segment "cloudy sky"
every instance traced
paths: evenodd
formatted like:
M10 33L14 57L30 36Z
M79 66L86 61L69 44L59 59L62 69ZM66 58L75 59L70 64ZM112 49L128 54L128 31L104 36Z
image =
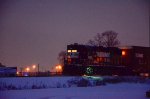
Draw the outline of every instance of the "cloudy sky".
M113 30L118 33L118 37L121 42L121 45L149 46L149 0L0 0L0 62L5 65L10 66L14 66L23 67L39 63L44 71L46 68L47 70L58 63L57 58L59 52L66 49L67 44L75 43L80 43L84 44L90 39L98 33L101 33L108 30Z

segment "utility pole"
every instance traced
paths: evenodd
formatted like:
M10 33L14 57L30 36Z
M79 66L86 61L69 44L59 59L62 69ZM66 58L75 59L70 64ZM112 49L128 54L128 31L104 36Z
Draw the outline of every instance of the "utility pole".
M40 71L39 72L40 67L39 69L39 64L37 65L38 69L38 75L39 77L39 73Z
M23 68L21 66L20 69L21 76L23 76Z
M149 26L149 48L150 46L150 24ZM149 24L150 22L150 13L149 15ZM149 7L149 12L150 10L150 5Z

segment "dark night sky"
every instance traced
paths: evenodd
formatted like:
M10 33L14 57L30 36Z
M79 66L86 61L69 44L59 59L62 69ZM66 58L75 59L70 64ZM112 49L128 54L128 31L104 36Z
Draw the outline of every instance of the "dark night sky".
M80 43L84 44L90 39L97 33L101 33L107 30L113 30L117 32L119 36L119 40L121 41L121 45L130 45L145 46L149 46L149 0L0 0L0 62L5 65L12 66L26 66L34 64L39 63L44 70L47 69L47 70L58 63L57 59L58 53L62 50L66 50L66 45L73 43Z

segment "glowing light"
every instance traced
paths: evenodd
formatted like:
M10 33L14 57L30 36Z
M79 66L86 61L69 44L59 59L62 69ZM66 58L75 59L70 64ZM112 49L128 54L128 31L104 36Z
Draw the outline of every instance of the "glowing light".
M140 73L141 76L145 77L149 77L150 76L149 73Z
M68 58L68 64L71 64L71 58Z
M92 75L93 73L93 68L89 67L87 67L86 70L86 74L88 75Z
M78 51L76 50L69 50L66 52L70 53L70 52L74 53Z
M66 51L70 53L72 51L70 50Z
M18 70L16 74L19 75L19 74Z
M150 75L147 73L145 73L145 77L148 77Z
M36 67L36 65L33 65L32 68L35 69Z
M55 67L57 72L62 72L62 66L60 65L58 65Z
M73 53L78 51L76 50L72 50Z
M59 64L58 69L62 69L62 65L61 67Z
M122 51L122 56L125 56L126 54L126 52L124 51Z
M147 73L144 74L145 77L149 77L149 74Z
M29 72L30 70L29 66L28 68L27 66L26 71Z
M85 75L82 77L85 79L97 80L102 81L104 79L101 77L93 76L89 76Z

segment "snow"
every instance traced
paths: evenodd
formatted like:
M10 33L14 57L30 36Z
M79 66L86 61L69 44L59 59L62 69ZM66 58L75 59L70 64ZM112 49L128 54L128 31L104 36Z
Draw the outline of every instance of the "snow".
M145 92L150 86L147 84L141 84L125 83L122 83L118 84L109 84L106 86L88 87L80 87L62 88L58 88L42 89L38 89L20 90L14 90L0 91L0 99L147 99L145 96Z
M70 79L74 77L13 77L11 78L0 78L0 87L9 86L9 85L14 86L16 87L14 88L21 89L31 89L33 85L35 85L39 87L43 87L44 86L50 88L58 87L59 82L61 85L66 84L66 82Z
M71 79L76 79L80 77L23 77L20 78L0 78L0 83L1 87L0 94L0 99L149 99L145 97L145 92L150 89L150 85L148 81L148 83L138 83L124 82L112 84L108 83L105 85L97 86L79 87L75 86L71 87L67 86L67 81ZM46 89L32 89L32 85L39 85L41 84L45 84L47 85ZM2 89L7 85L12 85L19 88L20 87L22 87L23 88L18 90L14 89L15 90ZM65 84L66 85L65 89L63 86L59 88L58 87L58 83L61 85ZM111 77L110 77L111 79L113 78ZM128 80L130 78L129 76ZM132 79L135 80L135 79L136 78Z

